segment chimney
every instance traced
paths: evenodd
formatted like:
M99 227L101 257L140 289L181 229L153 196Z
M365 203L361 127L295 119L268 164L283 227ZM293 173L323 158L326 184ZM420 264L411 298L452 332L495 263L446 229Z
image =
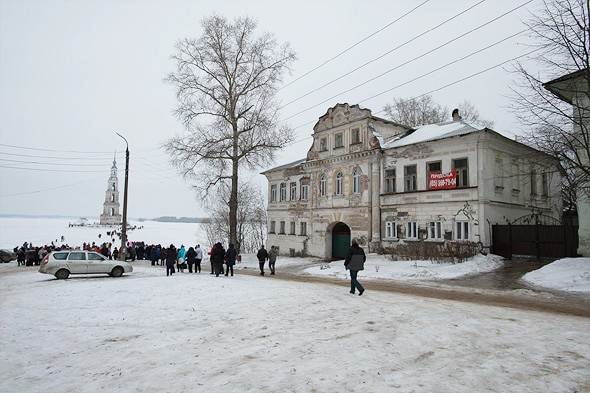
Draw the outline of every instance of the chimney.
M453 121L458 121L462 119L463 118L459 115L459 111L458 109L454 109L452 112L452 115Z

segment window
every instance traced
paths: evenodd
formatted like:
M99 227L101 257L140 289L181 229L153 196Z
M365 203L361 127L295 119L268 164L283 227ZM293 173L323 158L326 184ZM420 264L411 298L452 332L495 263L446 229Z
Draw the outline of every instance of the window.
M541 191L543 196L548 196L548 175L547 173L543 173L541 179Z
M405 166L404 169L404 181L405 187L404 189L406 192L411 191L416 191L417 187L417 168L416 164L411 166Z
M427 179L429 179L431 173L442 173L442 162L440 161L436 161L438 162L431 162L427 163Z
M442 238L442 222L438 221L433 221L428 223L428 238L434 240L441 240Z
M353 193L360 193L361 188L360 186L361 174L361 170L358 168L356 168L353 174Z
M388 193L394 193L396 190L395 184L396 180L396 173L395 169L389 169L385 170L385 192Z
M300 197L301 200L308 200L308 179L303 179L305 180L301 180L301 184Z
M276 223L275 221L271 221L270 224L270 229L269 233L275 233L276 231Z
M520 171L519 164L515 162L513 163L512 164L512 189L515 190L520 190Z
M280 201L285 201L286 199L286 183L281 183L280 186Z
M351 130L351 144L361 143L360 136L360 130L359 128L355 128Z
M280 226L279 233L281 234L285 234L285 221L280 221Z
M406 238L409 239L417 239L418 237L418 230L417 232L418 227L417 226L417 222L408 222L406 226Z
M386 221L385 224L385 238L397 238L397 227L395 222L393 221Z
M86 256L85 252L71 252L68 256L68 260L75 260L77 261L86 260Z
M115 208L112 207L111 210L111 214L109 215L114 216L115 214Z
M537 188L536 171L533 169L531 169L530 176L530 195L532 196L537 195Z
M334 147L337 148L343 147L343 133L341 132L334 134Z
M116 191L116 183L112 183L112 191Z
M457 188L464 187L469 187L468 170L468 158L463 159L456 159L452 160L452 169L457 170L457 176L456 174L457 182Z
M296 223L294 222L290 222L290 233L291 235L295 235L296 231Z
M276 184L272 184L274 185L271 185L270 200L272 202L276 202L277 200L277 188Z
M295 182L291 182L290 185L290 200L293 201L297 199L296 197L297 191L297 183Z
M497 158L495 161L494 172L494 184L496 189L503 189L504 187L503 180L504 176L503 171L503 164L501 159Z
M339 172L336 174L335 193L337 195L342 195L342 189L343 183L342 185L343 177L343 176L341 172Z
M323 137L325 138L320 138L320 151L327 151L327 138Z
M301 222L300 225L300 235L307 235L307 223L305 222Z
M469 238L469 222L465 221L457 221L455 224L455 240L468 240Z
M322 175L320 182L320 194L321 196L325 196L326 194L326 179L325 175Z
M89 253L88 256L88 260L102 261L106 259L106 258L98 254L93 253Z
M115 195L113 194L111 194L111 202L115 202Z

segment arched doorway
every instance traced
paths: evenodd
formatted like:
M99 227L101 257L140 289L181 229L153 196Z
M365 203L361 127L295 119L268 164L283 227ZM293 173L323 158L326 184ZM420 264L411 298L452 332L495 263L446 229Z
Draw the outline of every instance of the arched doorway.
M332 260L344 259L346 256L350 246L351 236L351 231L349 226L342 222L336 222L332 228L331 241L332 245L331 250Z

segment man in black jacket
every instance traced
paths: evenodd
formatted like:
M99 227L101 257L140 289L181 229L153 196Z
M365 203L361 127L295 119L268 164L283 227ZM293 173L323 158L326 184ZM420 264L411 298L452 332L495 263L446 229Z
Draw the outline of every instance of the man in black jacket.
M356 239L352 239L352 244L348 252L345 260L344 265L346 269L350 271L351 283L351 288L350 293L355 294L355 287L359 292L359 297L363 294L365 290L363 286L359 283L357 279L358 271L364 270L364 263L366 260L366 256L363 249L357 243Z
M268 253L266 249L265 250L264 245L262 245L257 254L257 258L259 262L260 271L260 275L264 276L264 268L265 262L268 258Z

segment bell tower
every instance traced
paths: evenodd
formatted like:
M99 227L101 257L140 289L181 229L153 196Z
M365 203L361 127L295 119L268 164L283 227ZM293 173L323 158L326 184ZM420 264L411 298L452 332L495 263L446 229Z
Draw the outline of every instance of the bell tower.
M103 214L100 215L100 225L121 225L121 215L119 211L120 206L119 201L119 193L116 160L116 155L113 162L105 196L105 200L103 206Z

